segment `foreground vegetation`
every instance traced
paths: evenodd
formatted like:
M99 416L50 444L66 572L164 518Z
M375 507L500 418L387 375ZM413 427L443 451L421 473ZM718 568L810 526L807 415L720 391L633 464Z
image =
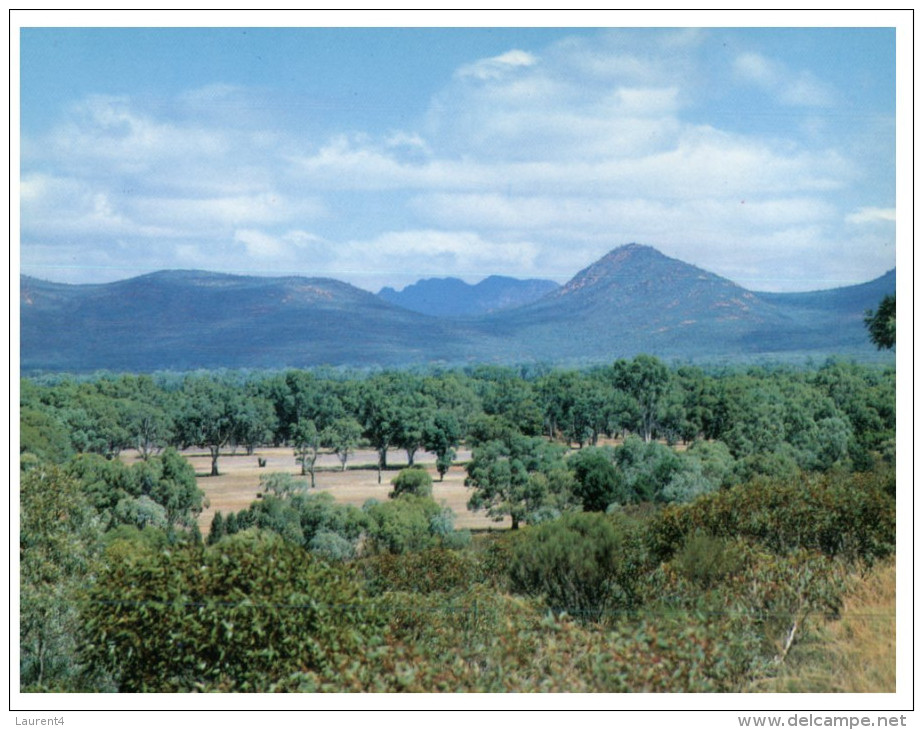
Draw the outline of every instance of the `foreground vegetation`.
M864 688L843 678L855 664L836 632L859 636L865 630L848 611L863 586L886 586L895 547L894 372L835 361L815 368L707 372L640 357L588 372L489 368L423 374L385 373L360 377L321 373L108 376L22 381L20 683L24 691L194 692L199 691L558 691L579 692L894 691L888 671ZM211 449L215 474L223 452L268 444L289 445L305 476L269 472L261 478L260 498L244 511L216 515L206 536L195 526L205 498L180 450L191 445ZM343 467L359 445L379 450L378 476L392 481L390 498L355 507L310 489L319 452L336 453ZM473 452L465 467L473 509L513 521L514 531L474 534L454 528L454 514L432 498L432 482L446 473L462 443ZM409 467L397 472L386 461L390 448L405 449ZM411 466L421 450L436 454L433 472ZM142 456L131 465L113 458L130 447ZM617 436L619 446L600 446L600 438Z

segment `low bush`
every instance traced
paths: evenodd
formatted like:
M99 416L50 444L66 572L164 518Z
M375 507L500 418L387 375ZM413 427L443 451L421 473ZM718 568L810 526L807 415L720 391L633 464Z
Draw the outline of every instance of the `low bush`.
M394 498L404 494L409 494L421 497L432 497L432 488L433 480L429 473L424 469L420 467L409 467L401 470L399 473L391 482L394 488L389 494L389 498Z
M392 553L401 554L437 546L440 542L441 536L434 531L434 525L438 530L441 526L440 517L444 511L443 507L430 498L408 494L404 494L386 502L368 504L364 509L368 522L365 546L366 554Z
M354 557L356 552L354 543L336 532L323 530L316 533L308 544L308 549L313 553L333 562L348 560Z
M332 667L360 659L381 633L383 624L356 576L306 555L302 549L269 532L253 530L230 536L207 548L191 547L163 550L140 550L138 545L117 541L107 550L108 565L84 600L84 620L89 638L81 652L88 666L115 673L120 691L183 692L201 691L258 692L275 691L293 675L322 676Z
M420 594L466 590L484 580L477 558L471 553L441 548L432 548L423 551L401 555L385 554L363 560L362 570L373 592L399 591Z
M640 532L622 515L605 516L597 513L568 513L558 520L541 524L525 531L513 542L509 571L511 586L514 591L543 598L554 612L565 612L586 621L599 621L612 612L635 608L637 604L637 587L644 565L644 557Z
M729 539L716 537L698 531L687 538L683 546L673 558L672 564L679 574L701 588L709 588L724 581L730 576L738 573L745 566L745 558L738 543Z
M834 475L802 475L797 479L784 481L761 479L726 490L706 495L687 505L667 507L652 523L649 533L650 548L659 560L669 560L696 531L723 538L743 537L751 539L777 553L800 549L816 551L828 556L869 565L876 560L892 554L895 548L895 501L888 493L894 473L875 473L868 474Z

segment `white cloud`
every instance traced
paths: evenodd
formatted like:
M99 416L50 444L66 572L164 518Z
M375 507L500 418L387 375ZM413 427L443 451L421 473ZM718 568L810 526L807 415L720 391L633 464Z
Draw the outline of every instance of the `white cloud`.
M862 224L888 222L893 223L896 219L896 212L894 208L863 207L846 216L846 222L852 224Z
M834 104L834 94L831 88L808 71L792 71L784 64L754 52L748 52L738 55L733 61L733 71L739 81L753 84L774 95L779 103L790 106L805 107L824 107Z
M256 229L238 229L234 234L234 241L244 244L247 256L257 260L264 261L268 259L287 259L294 263L302 261L307 252L323 243L321 238L313 234L299 230L289 231L281 235L271 235Z
M539 159L571 160L575 158L595 159L634 154L669 144L677 128L675 115L679 108L679 85L664 79L658 83L617 82L609 77L589 77L571 63L561 49L553 54L554 63L523 67L515 74L502 74L479 77L476 84L466 74L458 75L433 101L426 120L425 134L434 141L432 147L480 159L520 161Z
M146 197L130 201L131 209L146 219L186 231L216 232L242 225L256 225L279 224L294 220L315 220L325 215L325 207L313 198L295 199L274 191L266 191L252 195L226 197L188 198L162 198Z
M835 208L822 200L810 197L753 199L725 198L701 198L671 201L632 197L621 198L541 196L508 196L492 193L437 193L421 195L410 202L420 214L444 226L475 225L481 228L520 232L527 231L533 236L552 231L565 232L576 238L589 231L595 234L629 229L643 240L658 237L666 230L685 227L690 220L708 221L708 226L737 234L835 219Z
M757 84L761 86L772 88L781 82L782 71L779 66L760 54L751 52L740 54L734 61L733 68L739 79Z
M613 33L562 41L540 51L516 50L461 66L434 98L425 117L398 129L358 132L332 128L324 138L311 137L274 119L265 94L227 83L201 88L151 107L132 97L90 96L45 137L24 140L21 203L24 250L50 258L52 250L110 267L115 243L144 250L139 259L160 267L171 260L186 267L252 270L268 269L329 275L374 287L427 276L469 274L471 279L490 274L569 276L616 245L636 240L728 275L758 277L761 266L778 265L783 277L811 279L804 262L836 255L840 267L862 258L861 247L841 249L852 240L885 252L894 235L884 227L857 225L895 220L893 208L858 208L853 191L862 174L853 151L814 134L809 140L773 130L773 138L726 127L693 101L703 87L730 80L703 75L698 51L709 37L708 32ZM836 94L816 77L758 53L743 52L722 72L762 90L781 104L809 108L835 102Z
M135 111L129 97L93 96L74 107L68 121L55 130L39 153L44 157L51 156L58 162L77 168L90 164L96 168L105 167L111 174L142 174L191 156L196 159L224 157L232 151L226 139L212 130L191 126L181 127Z
M446 231L434 229L419 229L387 232L369 239L350 241L335 248L335 258L323 268L328 275L342 277L375 292L385 285L402 286L415 282L420 278L452 275L474 282L493 274L507 274L515 276L528 276L535 270L539 249L533 242L483 236L478 233L464 230Z
M21 224L24 236L54 237L95 236L170 236L171 230L146 219L135 220L119 205L110 191L104 188L98 188L82 180L35 173L27 175L22 181L20 205Z
M533 66L538 62L538 58L532 54L518 49L514 49L492 58L484 59L462 67L456 72L456 76L463 78L473 78L483 81L501 78L511 70L521 68Z

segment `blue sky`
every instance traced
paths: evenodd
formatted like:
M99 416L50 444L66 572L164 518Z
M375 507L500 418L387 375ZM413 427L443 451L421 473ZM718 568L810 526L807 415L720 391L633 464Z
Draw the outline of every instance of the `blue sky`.
M473 283L490 274L565 280L618 245L638 241L757 290L810 290L870 280L895 266L895 30L890 28L523 28L23 28L20 36L21 272L43 278L76 283L110 281L165 268L334 277L374 291L431 276L458 276Z

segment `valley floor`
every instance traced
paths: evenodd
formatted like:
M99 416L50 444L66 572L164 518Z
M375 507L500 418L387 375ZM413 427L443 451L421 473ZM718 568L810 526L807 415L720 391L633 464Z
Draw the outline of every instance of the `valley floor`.
M236 454L222 454L219 458L219 477L210 477L211 459L207 451L189 450L183 453L196 470L199 488L206 494L209 506L199 515L198 524L203 535L207 536L214 514L219 511L225 514L246 509L256 498L260 490L260 476L274 472L285 472L300 476L300 464L296 463L291 447L261 448L249 456L242 449ZM387 500L392 487L390 482L407 463L406 453L398 450L389 453L389 465L378 484L377 451L359 450L350 456L346 471L341 471L338 459L332 454L323 454L317 459L316 492L329 491L339 502L360 507L369 499ZM433 499L451 508L456 514L456 529L501 529L510 527L509 517L500 522L492 520L483 512L471 512L466 507L472 491L464 485L465 471L462 466L453 466L441 482L435 468L434 454L419 452L415 458L415 463L425 466L433 478ZM460 449L455 459L462 461L470 460L470 452ZM130 463L136 459L134 452L124 452L123 459ZM257 463L260 458L267 460L263 469Z

